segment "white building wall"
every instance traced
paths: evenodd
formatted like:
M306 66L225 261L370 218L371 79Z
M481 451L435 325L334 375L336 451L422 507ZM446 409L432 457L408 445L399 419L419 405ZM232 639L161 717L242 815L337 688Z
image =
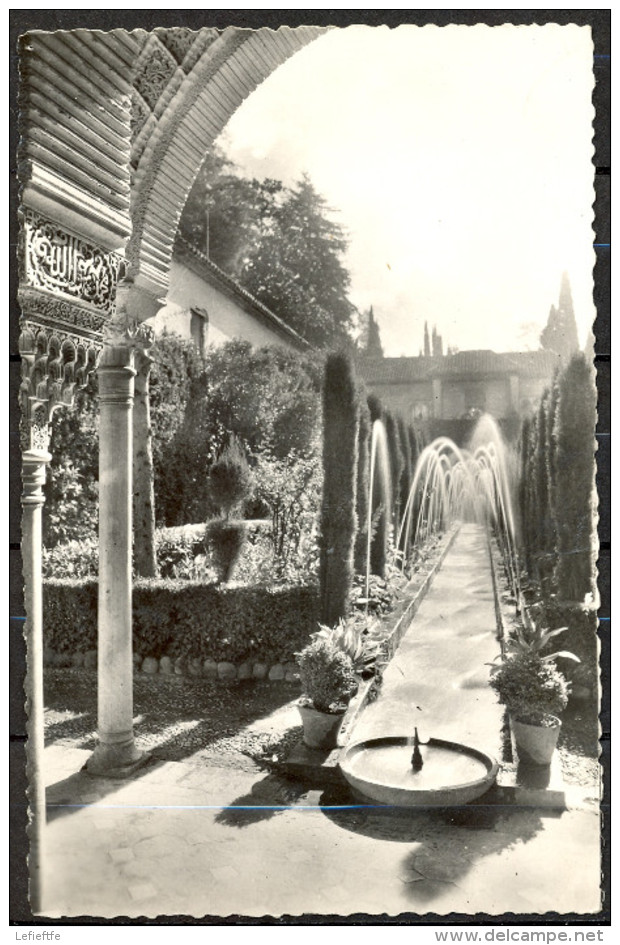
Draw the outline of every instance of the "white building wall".
M165 329L189 340L191 336L191 308L199 308L207 311L206 343L218 346L234 338L246 340L255 346L276 345L293 349L295 345L282 333L262 323L256 315L243 309L243 300L236 301L198 275L181 262L173 260L170 275L169 289L165 305L149 323L159 333Z

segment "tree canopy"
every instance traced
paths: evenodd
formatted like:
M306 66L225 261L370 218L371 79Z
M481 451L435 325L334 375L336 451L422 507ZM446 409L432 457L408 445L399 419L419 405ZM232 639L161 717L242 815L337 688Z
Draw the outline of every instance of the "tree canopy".
M261 180L244 178L238 168L216 148L207 156L188 199L180 224L179 235L208 253L210 259L310 342L321 349L347 343L356 309L349 299L350 277L343 260L347 245L344 228L332 219L334 213L305 174L291 189L272 179Z

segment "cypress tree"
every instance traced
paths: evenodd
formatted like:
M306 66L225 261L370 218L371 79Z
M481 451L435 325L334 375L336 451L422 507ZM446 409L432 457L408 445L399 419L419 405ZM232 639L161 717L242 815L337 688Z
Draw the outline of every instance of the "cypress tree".
M357 510L357 529L355 543L354 561L356 573L365 574L367 565L368 512L369 494L369 474L371 425L370 412L366 399L362 398L359 405L359 425L356 502Z
M578 352L570 361L559 379L559 395L555 417L557 449L556 471L557 556L555 577L558 596L563 599L583 601L585 595L593 590L592 555L594 461L594 441L596 417L596 395L590 369L583 354Z
M356 481L358 457L358 397L352 361L347 353L329 354L326 362L323 391L323 464L324 478L321 516L320 569L321 609L323 623L332 626L347 613L353 577L353 558L356 524Z
M380 358L384 357L383 347L382 346L379 327L375 319L372 305L367 314L367 336L364 350L364 354L369 357L375 357Z
M548 416L547 421L549 434L548 438L549 443L546 468L547 472L547 492L549 500L550 527L549 542L550 551L554 556L557 552L557 535L558 521L557 498L557 457L558 451L556 418L560 393L559 382L559 369L555 370L551 385L548 406ZM549 576L552 576L553 566L550 566Z
M424 327L424 357L431 357L431 348L428 328L428 324L429 323L425 322Z
M436 326L433 326L432 335L432 357L443 357L443 341L442 337L438 332Z
M531 421L530 417L525 417L522 424L519 449L520 469L519 492L519 499L521 530L521 542L528 571L531 571L532 563L531 530L532 511L531 504L529 458Z
M549 481L547 473L550 449L550 432L548 426L548 406L551 392L547 388L539 404L537 415L538 446L534 460L534 472L539 507L538 511L539 537L539 571L543 582L547 575L553 549L550 537L551 529L550 525L549 488Z
M533 415L530 432L530 444L528 462L528 476L530 485L531 505L532 512L530 522L530 536L532 556L536 578L541 578L540 569L541 527L541 509L538 490L538 478L536 473L539 444L539 416L537 412Z
M400 481L404 467L404 456L400 441L399 431L396 416L387 410L385 418L385 425L390 465L392 511L392 525L396 530L401 511L400 494Z
M579 348L578 334L569 280L566 271L562 276L558 309L552 304L547 323L540 336L541 346L545 349L556 352L563 361L568 361Z

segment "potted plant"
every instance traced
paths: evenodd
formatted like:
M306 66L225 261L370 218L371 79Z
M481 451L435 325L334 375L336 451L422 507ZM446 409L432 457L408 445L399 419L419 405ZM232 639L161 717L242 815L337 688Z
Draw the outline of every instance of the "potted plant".
M568 685L564 676L558 669L553 659L542 657L536 652L516 652L492 669L490 684L509 713L511 726L515 739L519 760L527 764L549 765L559 737L561 722L558 716L566 707L568 699Z
M327 636L315 637L297 656L303 693L298 705L304 728L303 741L309 748L330 749L336 747L338 734L349 700L357 692L358 682L351 657Z

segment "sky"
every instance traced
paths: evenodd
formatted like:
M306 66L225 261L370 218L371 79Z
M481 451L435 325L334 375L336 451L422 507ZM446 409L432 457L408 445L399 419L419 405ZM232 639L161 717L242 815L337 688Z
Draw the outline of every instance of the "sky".
M585 341L595 314L592 300L594 171L592 164L592 43L589 29L575 26L402 26L397 28L358 26L332 30L311 43L270 75L234 114L221 139L230 157L250 176L277 178L291 185L306 171L349 235L346 263L351 275L351 299L362 311L373 305L386 356L417 355L422 344L424 321L436 326L446 343L463 349L535 350L552 303L557 305L562 271L569 273L581 342Z

